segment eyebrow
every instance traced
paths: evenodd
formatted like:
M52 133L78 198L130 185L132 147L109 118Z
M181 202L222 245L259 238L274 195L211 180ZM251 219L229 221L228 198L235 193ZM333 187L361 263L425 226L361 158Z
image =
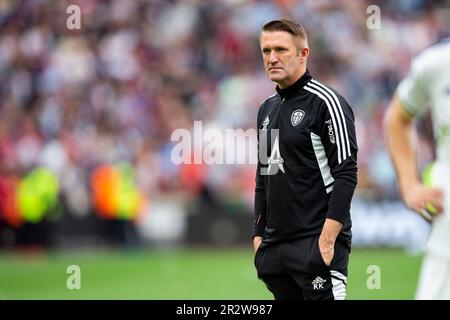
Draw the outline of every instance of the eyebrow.
M270 47L264 47L263 46L262 51L272 50L270 49L278 50L283 49L287 50L288 48L289 47L280 46L276 46L272 48Z

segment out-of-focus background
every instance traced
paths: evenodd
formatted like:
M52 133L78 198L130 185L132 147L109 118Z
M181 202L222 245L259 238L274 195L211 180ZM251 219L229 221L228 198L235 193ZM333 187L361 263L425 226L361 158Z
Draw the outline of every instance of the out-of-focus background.
M172 131L181 127L193 131L194 121L202 121L203 128L254 130L258 107L275 89L265 74L258 43L260 27L269 20L286 17L295 19L307 29L310 48L309 70L315 78L339 91L352 106L356 117L359 168L358 185L352 206L354 243L350 264L349 299L413 299L423 246L430 226L418 216L404 208L396 188L395 174L382 140L383 114L398 83L406 75L412 58L426 47L449 35L450 8L447 1L412 1L251 0L203 1L154 0L14 1L0 0L0 298L37 299L73 298L170 299L265 299L272 298L255 274L251 244L255 163L231 165L175 164L171 157L176 142L171 140ZM418 122L419 167L421 171L434 158L430 120L425 117ZM81 290L69 290L66 285L68 265L79 265L81 272ZM81 16L80 29L69 30L67 23L73 12L65 10L71 5L78 5ZM383 281L380 288L369 288L370 265L380 267ZM368 23L375 12L366 10L371 4L380 7L381 27L372 29Z

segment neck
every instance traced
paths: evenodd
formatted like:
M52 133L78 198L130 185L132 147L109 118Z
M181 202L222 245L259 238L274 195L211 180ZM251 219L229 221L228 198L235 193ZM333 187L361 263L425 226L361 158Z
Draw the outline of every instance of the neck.
M308 70L306 69L300 77L295 77L296 81L288 86L283 88L278 85L275 88L278 94L283 98L285 98L298 91L312 79L311 75L310 75Z
M287 88L296 82L305 74L306 70L306 66L301 68L300 68L298 72L293 76L285 81L281 81L277 83L277 84L280 89L284 89Z

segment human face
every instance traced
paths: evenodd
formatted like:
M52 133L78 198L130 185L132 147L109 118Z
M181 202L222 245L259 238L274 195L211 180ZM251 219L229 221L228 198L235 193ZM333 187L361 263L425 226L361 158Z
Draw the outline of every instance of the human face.
M308 48L302 48L301 50L296 46L294 37L290 33L283 31L262 31L260 38L260 43L265 69L270 79L278 84L280 88L286 88L294 83L302 76L306 69L306 60L308 53Z

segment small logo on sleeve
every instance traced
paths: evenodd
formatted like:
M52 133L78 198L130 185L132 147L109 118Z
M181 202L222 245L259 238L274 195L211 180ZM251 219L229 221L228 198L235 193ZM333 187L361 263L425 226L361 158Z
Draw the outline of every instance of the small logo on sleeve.
M292 113L291 118L291 123L294 127L298 125L302 120L304 117L305 113L304 111L300 109L297 109Z
M329 139L332 144L335 144L335 136L333 127L332 122L332 120L330 119L324 122L328 125L328 131Z

